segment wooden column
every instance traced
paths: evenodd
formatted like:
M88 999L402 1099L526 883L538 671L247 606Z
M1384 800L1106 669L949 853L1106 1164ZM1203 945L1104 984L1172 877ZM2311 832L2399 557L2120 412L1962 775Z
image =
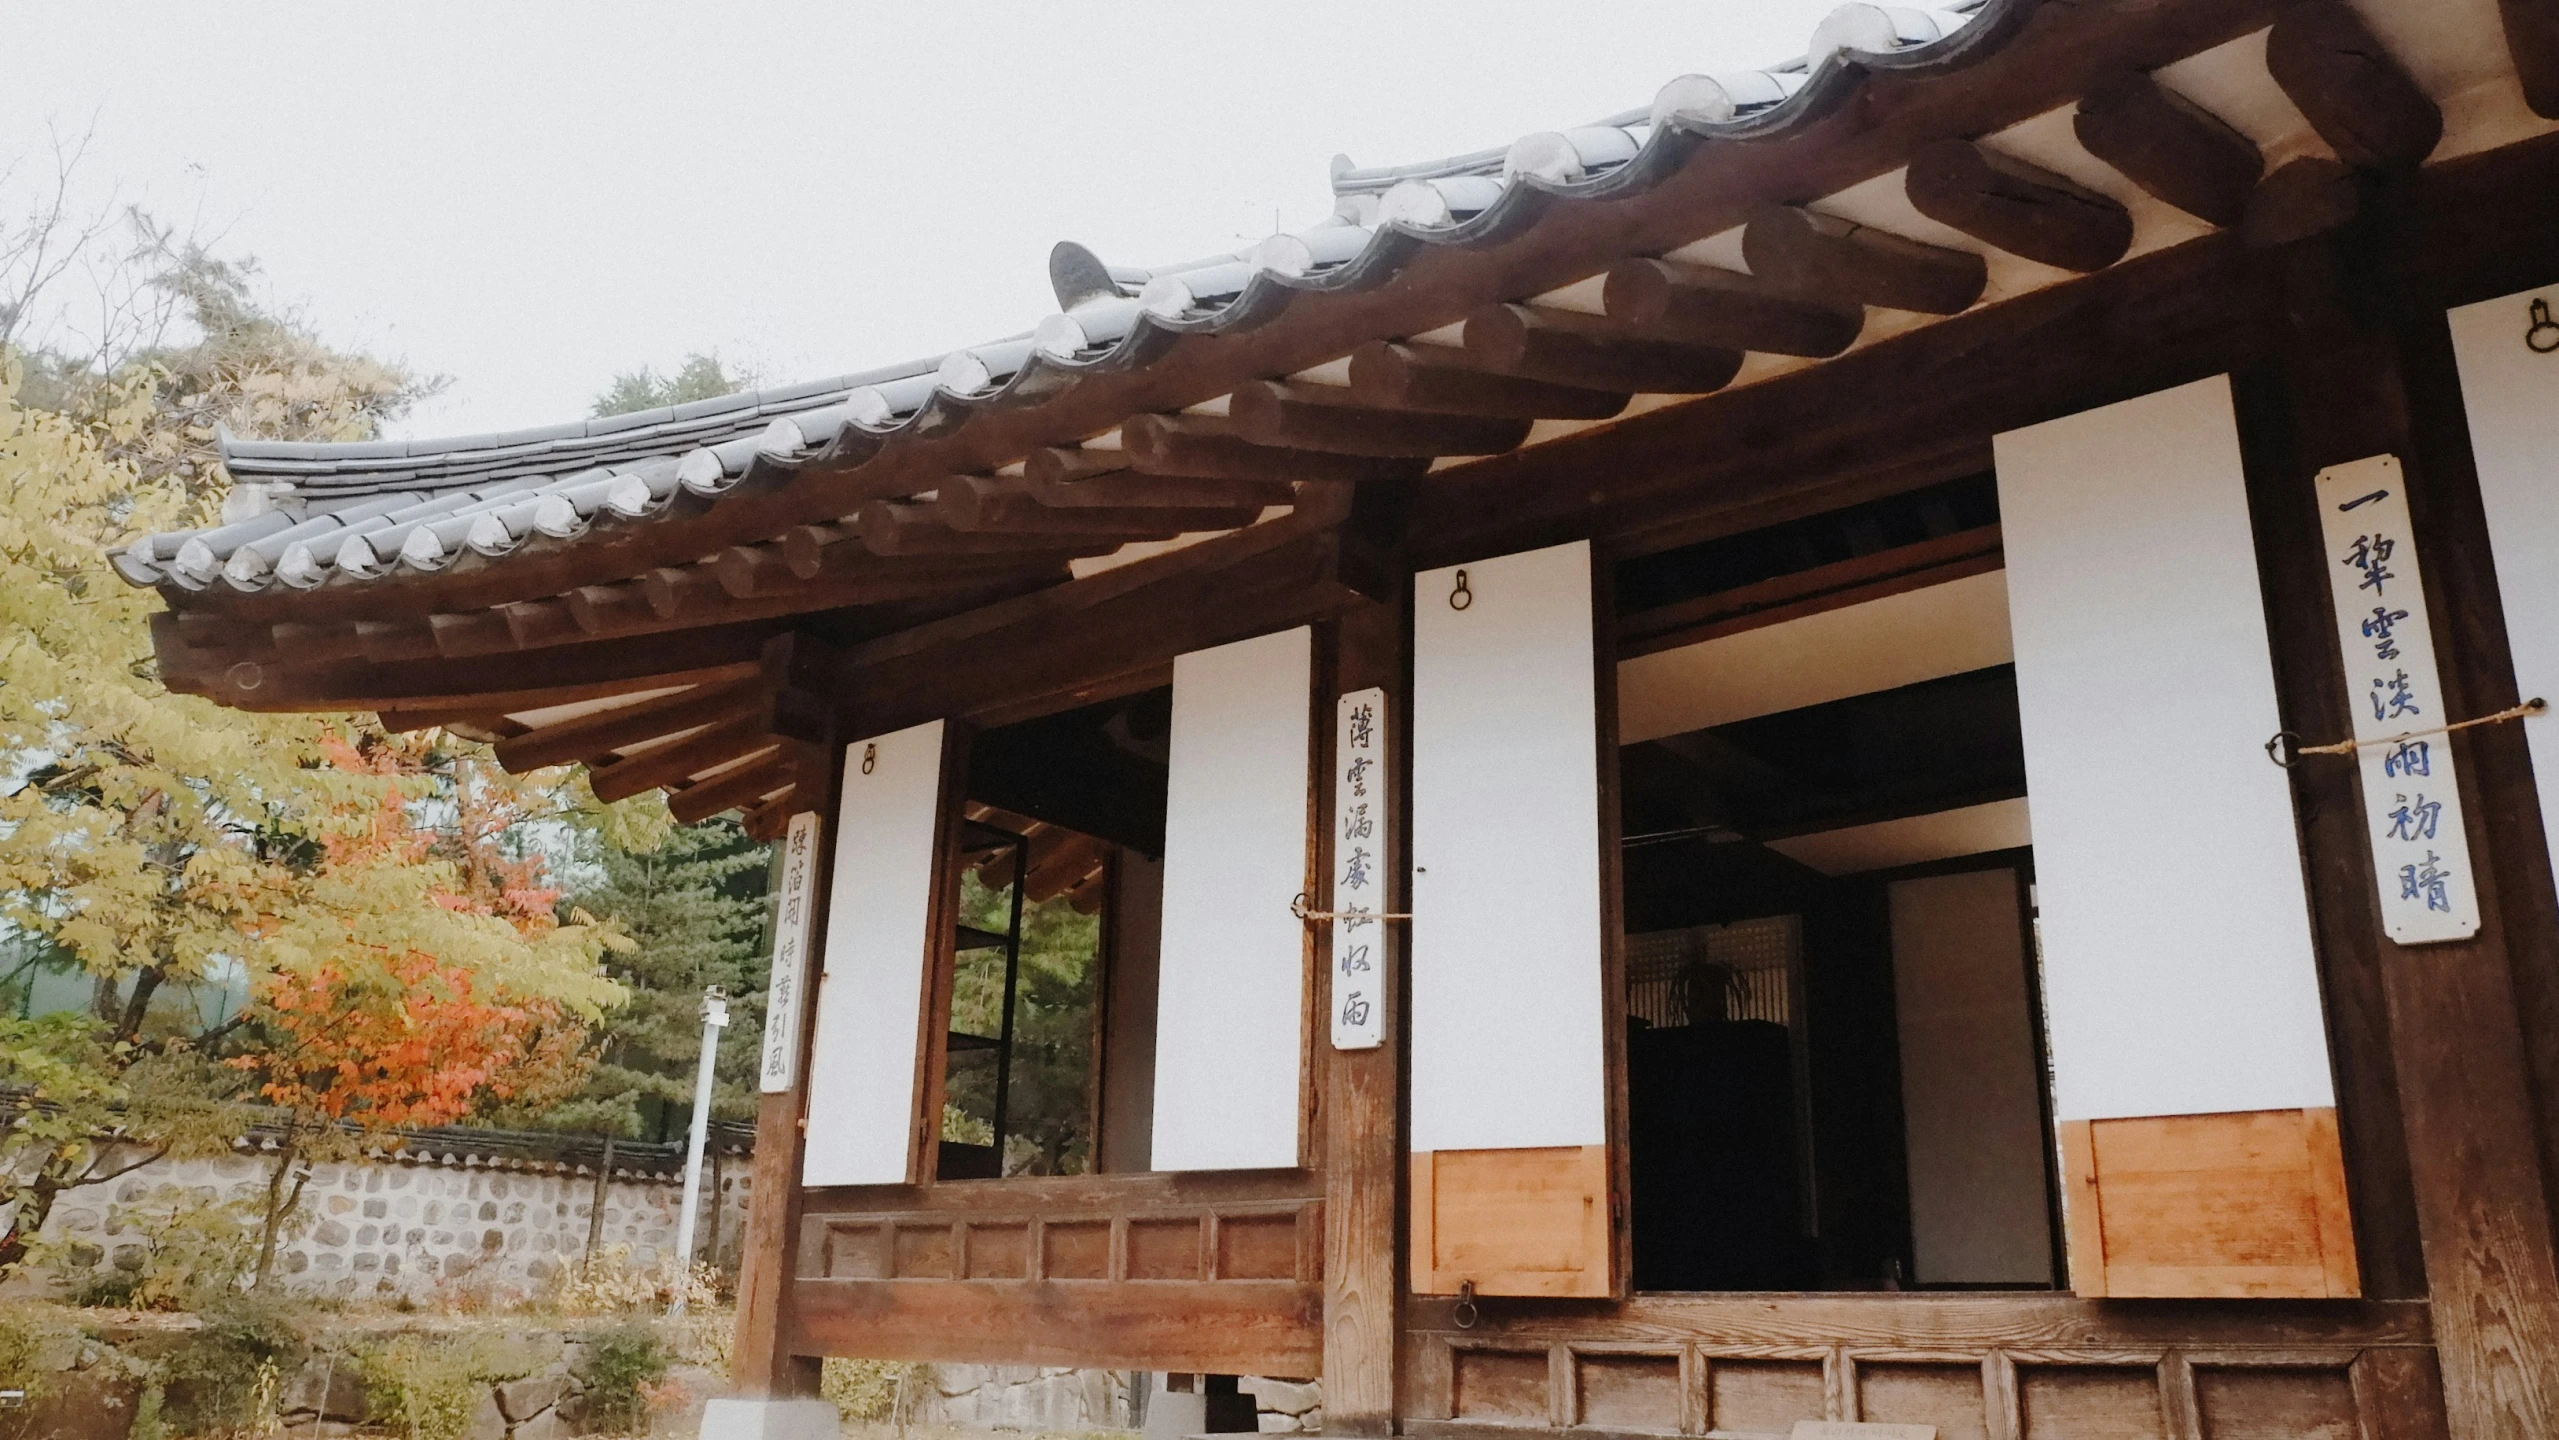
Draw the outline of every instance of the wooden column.
M2398 1196L2384 1174L2393 1143L2405 1145L2408 1192L2435 1324L2451 1436L2504 1440L2559 1433L2559 1269L2540 1145L2542 1122L2516 970L2554 923L2545 897L2514 881L2524 861L2546 870L2537 829L2514 816L2522 768L2499 763L2492 752L2520 737L2474 732L2455 737L2484 924L2471 940L2405 949L2382 934L2353 775L2299 775L2305 838L2328 973L2332 1025L2349 1055L2377 1019L2387 1024L2390 1082L2348 1071L2342 1084L2352 1128L2365 1273L2397 1288ZM2472 617L2494 611L2483 531L2459 518L2477 507L2466 455L2423 441L2411 416L2398 343L2352 323L2342 305L2295 306L2303 324L2270 380L2281 415L2259 418L2251 437L2252 485L2272 623L2286 676L2286 723L2319 741L2349 733L2311 480L2322 467L2383 452L2402 457L2440 633L2448 705L2459 717L2479 713L2508 669L2500 635L2492 645ZM2294 295L2351 293L2314 255L2295 275ZM2395 1087L2400 1135L2368 1102Z
M1395 1433L1403 1273L1399 1261L1406 1145L1402 1121L1405 925L1383 924L1381 973L1388 1021L1382 1046L1359 1051L1329 1051L1329 1005L1319 1013L1313 1044L1327 1047L1321 1110L1325 1132L1324 1339L1325 1429L1331 1434L1381 1436ZM1335 626L1330 696L1378 685L1388 694L1388 766L1395 793L1380 859L1389 881L1388 909L1398 913L1410 907L1408 874L1410 634L1406 608L1410 586L1396 586L1394 600L1349 612ZM1335 822L1331 813L1333 710L1329 704L1318 707L1327 763L1317 782L1327 840L1316 848L1330 874Z
M820 1368L818 1358L790 1353L791 1312L802 1207L801 1177L808 1079L824 953L842 764L832 733L818 747L827 760L823 784L807 786L802 793L820 817L818 864L809 889L812 912L798 1007L792 1087L785 1092L760 1095L749 1195L749 1216L742 1247L732 1365L738 1393L749 1398L792 1398L817 1394Z

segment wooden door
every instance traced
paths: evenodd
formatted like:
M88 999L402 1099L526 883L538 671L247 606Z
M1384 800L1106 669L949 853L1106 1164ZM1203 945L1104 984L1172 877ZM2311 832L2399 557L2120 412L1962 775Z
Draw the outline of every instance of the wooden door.
M932 983L939 967L937 915L948 819L946 726L938 721L852 743L846 750L809 1079L803 1185L901 1184L921 1178L920 1112L926 1063L938 1059L925 1043Z
M1411 995L1412 1222L1413 1289L1423 1292L1602 1297L1615 1289L1607 1020L1607 926L1603 900L1600 699L1590 546L1578 543L1417 574L1414 628Z
M1312 681L1312 632L1303 627L1178 657L1174 667L1155 1051L1152 1169L1181 1171L1294 1167L1300 1163L1307 933L1289 902L1307 888Z
M2334 1296L2358 1293L2324 1022L2289 781L2263 748L2280 727L2229 382L2219 377L1998 436L1995 447L2038 884L2040 935L2072 1285L2083 1295Z

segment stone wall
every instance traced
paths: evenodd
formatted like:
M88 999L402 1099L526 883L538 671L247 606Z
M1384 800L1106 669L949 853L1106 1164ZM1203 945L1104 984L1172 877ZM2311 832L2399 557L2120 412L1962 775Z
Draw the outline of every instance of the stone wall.
M292 1291L348 1297L431 1301L439 1289L467 1284L495 1299L536 1294L585 1253L596 1178L589 1166L567 1162L421 1151L313 1167L290 1238L278 1249L277 1276ZM253 1152L214 1159L155 1163L113 1182L69 1192L58 1200L43 1232L63 1258L51 1278L73 1291L107 1267L139 1272L168 1237L170 1217L193 1208L226 1203L252 1218L264 1194L269 1161ZM617 1168L606 1194L602 1245L624 1247L626 1264L647 1269L672 1254L681 1195L678 1176ZM696 1258L732 1260L743 1231L749 1169L743 1157L728 1157L720 1170L720 1204L705 1203Z

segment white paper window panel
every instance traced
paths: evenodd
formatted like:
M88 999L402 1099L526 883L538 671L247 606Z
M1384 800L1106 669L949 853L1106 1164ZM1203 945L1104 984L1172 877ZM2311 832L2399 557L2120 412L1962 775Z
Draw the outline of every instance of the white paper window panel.
M1995 437L1995 455L2034 839L2057 1118L2075 1120L2329 1106L2333 1091L2289 783L2262 748L2280 726L2228 377L2217 377Z
M1582 1146L1606 1143L1596 692L1590 547L1580 542L1416 575L1412 724L1411 1145L1417 1151ZM1467 608L1450 605L1458 567L1467 571Z
M928 976L930 901L935 876L944 725L936 721L847 746L810 1070L803 1182L810 1186L903 1183L909 1180L910 1143L917 1110L918 1047Z
M2559 314L2559 285L2456 308L2448 314L2489 538L2520 698L2545 697L2559 702L2559 352L2536 352L2526 343L2537 322ZM2550 854L2559 858L2559 720L2533 719L2524 723ZM2543 330L2543 343L2559 341L2559 331ZM2531 307L2538 300L2546 308L2538 317Z
M1312 642L1304 627L1176 657L1170 741L1155 1069L1152 1163L1154 1169L1181 1171L1297 1166L1307 930L1289 904L1307 885Z

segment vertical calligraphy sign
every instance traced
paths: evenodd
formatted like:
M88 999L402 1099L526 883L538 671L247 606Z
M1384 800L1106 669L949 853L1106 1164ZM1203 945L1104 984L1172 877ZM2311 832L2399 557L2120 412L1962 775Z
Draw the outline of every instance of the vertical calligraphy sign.
M816 860L819 818L812 810L791 815L783 844L782 869L764 1023L760 1086L761 1093L785 1093L794 1085L799 1033L799 1013L805 987L811 925L811 898Z
M2316 485L2367 819L2386 934L2397 943L2411 945L2464 939L2478 931L2479 916L2453 757L2445 734L2417 734L2448 724L2401 465L2394 456L2381 455L2322 470Z
M1383 864L1391 781L1386 771L1387 700L1382 687L1346 693L1338 698L1331 904L1331 1034L1334 1048L1348 1050L1381 1046L1384 1032L1382 969L1387 953L1380 916L1386 911L1387 882Z

